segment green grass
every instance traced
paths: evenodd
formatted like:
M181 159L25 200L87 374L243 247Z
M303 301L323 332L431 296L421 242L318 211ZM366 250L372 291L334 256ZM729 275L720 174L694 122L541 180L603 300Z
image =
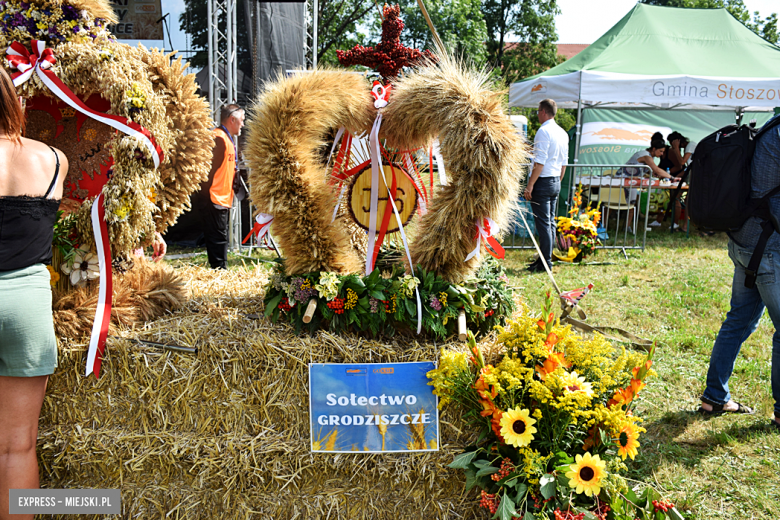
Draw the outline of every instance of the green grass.
M595 283L594 290L581 302L591 324L618 327L658 343L654 368L658 373L638 398L638 412L645 420L639 456L629 464L628 476L652 484L673 501L688 519L780 519L780 435L768 427L773 408L770 381L771 338L775 328L765 314L757 331L747 340L738 359L730 384L734 398L757 409L754 416L728 415L707 420L694 412L699 404L713 342L728 309L733 268L726 251L726 238L722 233L711 238L653 231L649 233L646 251L629 251L627 260L620 251L603 250L587 260L607 265L555 265L554 277L563 291ZM546 273L528 273L523 268L534 252L511 250L504 262L512 286L519 288L517 293L533 309L539 309L546 291L553 288ZM193 265L208 266L205 254L195 257L170 261L174 266ZM229 267L249 265L259 260L230 255ZM265 251L256 256L268 261L274 257L273 252Z

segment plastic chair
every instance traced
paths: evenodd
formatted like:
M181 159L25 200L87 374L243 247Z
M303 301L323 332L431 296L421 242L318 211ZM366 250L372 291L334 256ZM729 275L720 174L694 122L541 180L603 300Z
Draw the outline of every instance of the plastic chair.
M633 222L633 229L636 229L638 217L638 213L635 209L636 203L628 200L626 196L626 189L621 187L601 187L598 197L601 202L601 206L603 209L605 226L608 221L610 210L624 211L628 211L628 219Z

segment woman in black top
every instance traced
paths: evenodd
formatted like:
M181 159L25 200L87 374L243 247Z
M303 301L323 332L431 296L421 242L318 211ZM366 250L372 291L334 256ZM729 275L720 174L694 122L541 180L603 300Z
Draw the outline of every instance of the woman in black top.
M24 120L24 114L12 82L5 70L0 66L0 520L9 518L9 489L31 489L39 486L36 452L38 420L49 376L56 367L56 341L53 328L50 277L44 264L51 262L53 227L68 168L67 158L60 152L42 143L21 137ZM32 519L32 515L14 515L13 519L24 518Z

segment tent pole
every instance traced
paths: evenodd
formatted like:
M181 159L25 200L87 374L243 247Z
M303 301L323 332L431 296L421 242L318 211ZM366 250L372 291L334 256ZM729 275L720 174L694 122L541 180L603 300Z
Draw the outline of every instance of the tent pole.
M576 165L578 164L580 144L581 137L582 123L582 97L581 93L582 89L582 71L580 71L579 85L578 96L578 102L576 123L575 142L575 146L573 163Z

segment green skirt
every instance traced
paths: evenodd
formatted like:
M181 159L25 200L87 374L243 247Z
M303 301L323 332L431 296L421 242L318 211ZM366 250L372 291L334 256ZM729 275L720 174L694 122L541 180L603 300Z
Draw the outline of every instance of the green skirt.
M44 265L37 264L26 268L12 271L0 271L0 376L25 377L32 377L52 374L57 366L57 344L54 331L52 309L52 292L50 282L50 274Z

